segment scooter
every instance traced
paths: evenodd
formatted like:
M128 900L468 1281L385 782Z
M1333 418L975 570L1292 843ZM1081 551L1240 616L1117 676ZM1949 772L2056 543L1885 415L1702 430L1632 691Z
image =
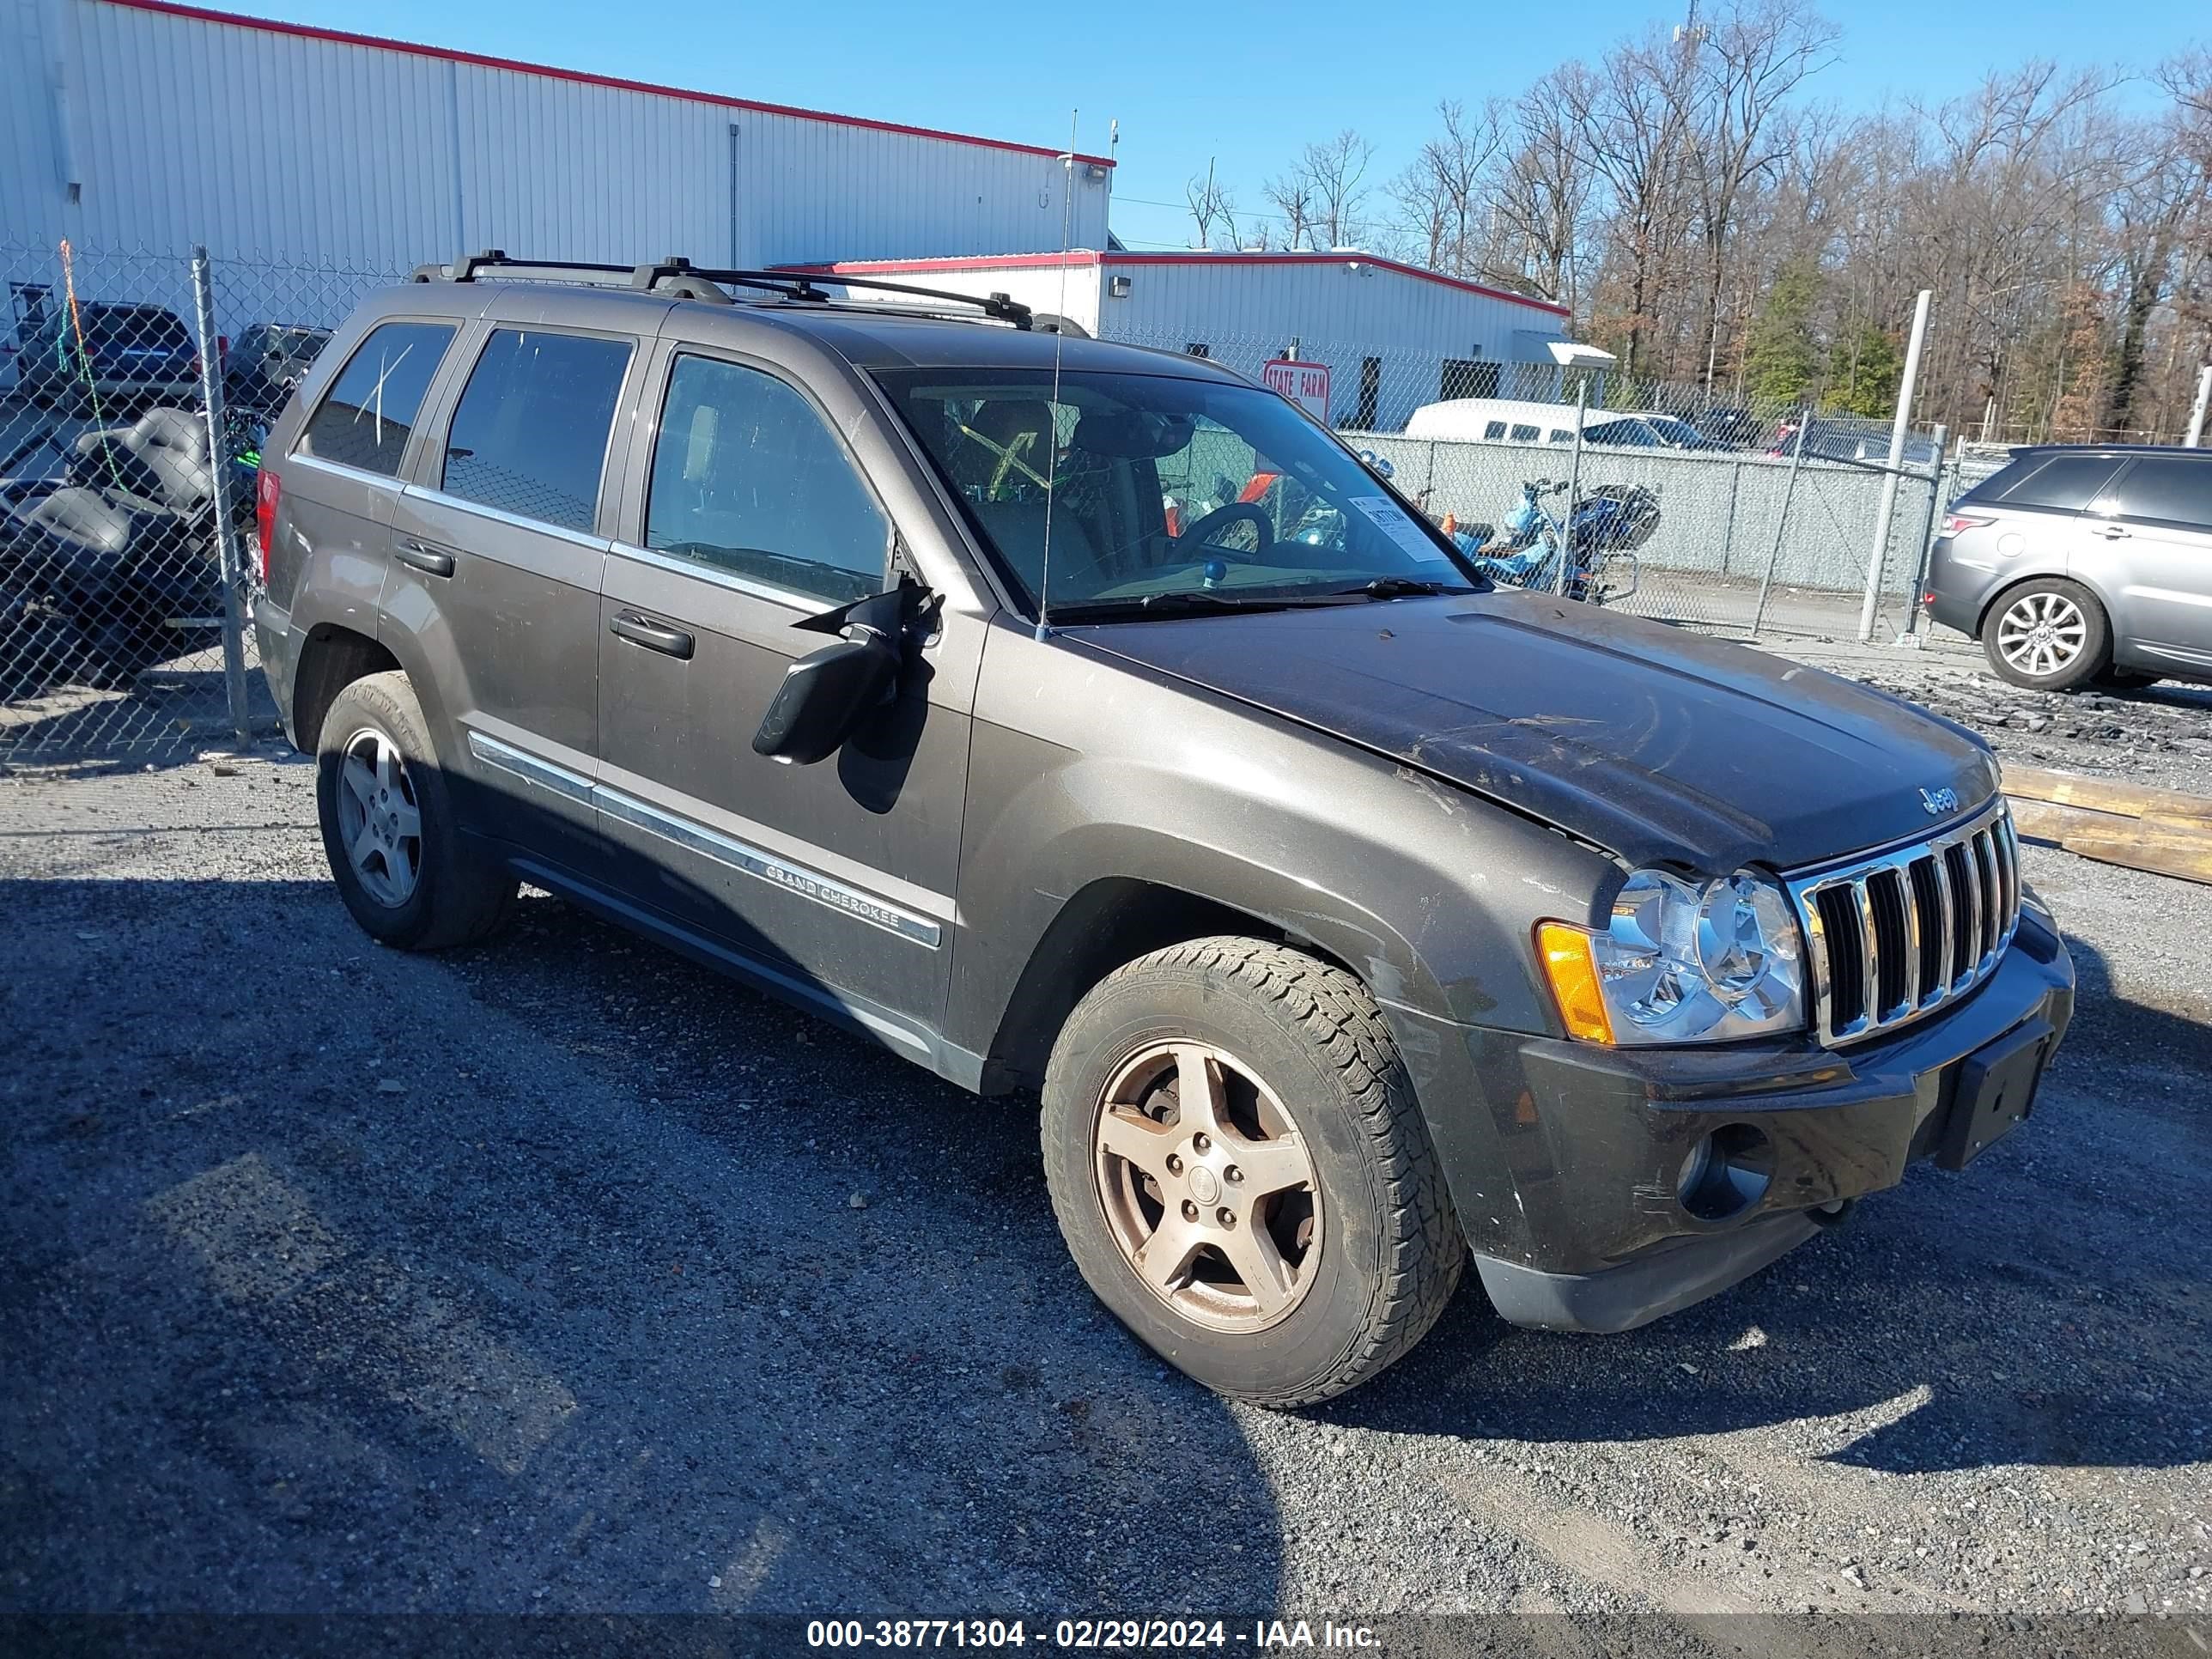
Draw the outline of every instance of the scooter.
M1658 528L1660 511L1656 494L1640 486L1599 486L1575 502L1565 523L1544 506L1545 497L1566 493L1567 483L1537 479L1522 483L1522 502L1505 520L1501 536L1483 526L1455 533L1455 541L1488 578L1504 584L1558 592L1576 600L1602 605L1633 595L1641 579L1636 552ZM1562 581L1559 564L1564 545L1569 566Z

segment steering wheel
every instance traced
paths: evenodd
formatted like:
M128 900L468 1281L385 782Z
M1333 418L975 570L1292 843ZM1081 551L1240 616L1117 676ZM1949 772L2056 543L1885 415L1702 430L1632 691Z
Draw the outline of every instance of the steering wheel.
M1269 551L1275 539L1272 520L1267 512L1255 502L1231 502L1203 514L1175 538L1178 551L1188 546L1206 546L1212 554L1237 562L1255 562ZM1214 545L1207 541L1207 537L1226 525L1241 521L1254 526L1258 544L1250 552Z

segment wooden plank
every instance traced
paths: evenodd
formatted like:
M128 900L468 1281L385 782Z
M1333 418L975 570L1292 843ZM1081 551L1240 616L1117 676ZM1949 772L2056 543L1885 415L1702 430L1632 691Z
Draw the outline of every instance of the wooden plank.
M2008 762L2002 764L2002 789L2007 795L2019 799L2082 808L2126 817L2154 817L2212 823L2212 798L2164 789L2016 765Z
M2203 841L2187 847L2169 843L2118 842L2092 837L2082 837L2065 843L2064 851L2101 862L2212 885L2212 841Z
M2009 802L2016 830L2024 840L2054 845L2069 853L2100 862L2174 878L2212 884L2212 821L2164 816L2130 817L2107 811L2016 798Z

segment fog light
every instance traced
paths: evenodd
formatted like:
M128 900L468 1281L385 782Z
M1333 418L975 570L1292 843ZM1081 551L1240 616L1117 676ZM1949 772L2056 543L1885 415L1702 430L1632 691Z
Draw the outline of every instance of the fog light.
M1763 1197L1771 1182L1774 1165L1773 1146L1765 1133L1747 1124L1730 1124L1702 1137L1686 1157L1677 1182L1678 1200L1689 1213L1705 1221L1722 1221L1742 1213Z

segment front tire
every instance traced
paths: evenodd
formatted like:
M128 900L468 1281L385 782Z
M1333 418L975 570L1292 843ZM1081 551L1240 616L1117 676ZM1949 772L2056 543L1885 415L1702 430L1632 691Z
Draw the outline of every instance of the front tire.
M2015 685L2042 690L2070 692L2107 670L2111 655L2109 624L2100 603L2085 587L2063 579L2039 577L2007 591L1988 609L1981 632L1988 660L1998 676Z
M1376 1004L1356 978L1300 951L1249 938L1217 937L1169 947L1116 969L1082 1000L1062 1028L1047 1070L1042 1129L1046 1176L1057 1218L1079 1270L1103 1302L1161 1357L1215 1391L1273 1407L1303 1405L1339 1395L1378 1373L1416 1345L1449 1301L1464 1261L1465 1248L1407 1074Z
M318 739L317 808L327 860L343 902L362 928L379 941L404 950L432 951L476 942L494 933L505 920L519 886L514 877L464 836L419 702L404 674L391 671L352 681L333 699Z

